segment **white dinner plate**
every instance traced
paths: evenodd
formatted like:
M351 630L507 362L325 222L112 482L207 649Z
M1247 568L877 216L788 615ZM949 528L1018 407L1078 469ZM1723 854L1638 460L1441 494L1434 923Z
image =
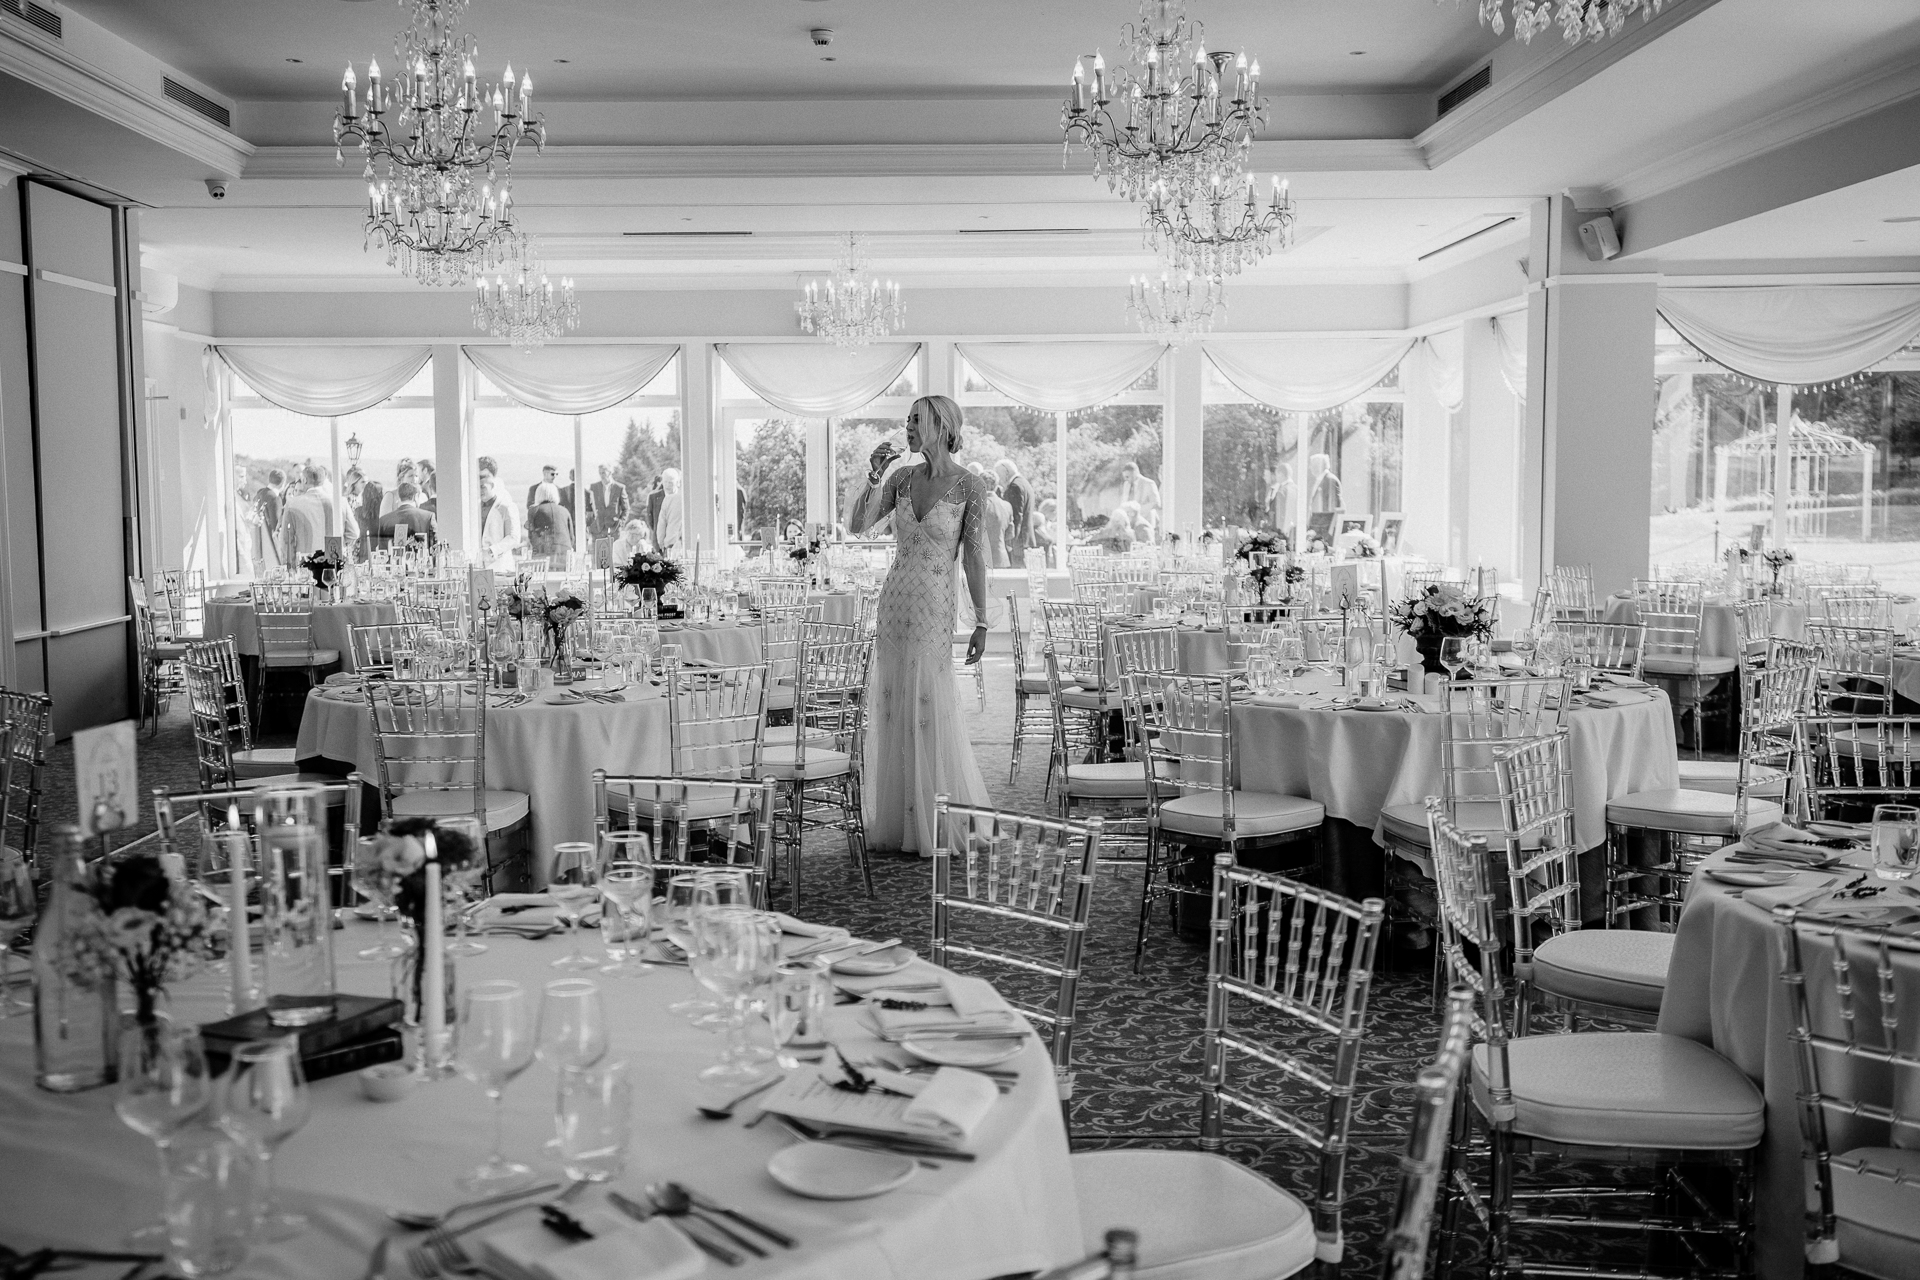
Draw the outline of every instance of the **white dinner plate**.
M897 972L904 968L916 958L916 951L901 944L878 952L852 957L832 963L829 967L833 972L853 976L880 976Z
M1787 871L1754 871L1725 868L1707 867L1702 870L1707 877L1721 883L1743 887L1774 887L1791 882L1798 873Z
M826 1200L850 1200L874 1197L896 1188L912 1178L917 1168L916 1160L889 1152L866 1150L820 1142L801 1142L776 1152L767 1163L767 1172L778 1184L800 1196Z
M1350 705L1348 709L1360 711L1377 712L1393 711L1403 709L1396 704L1388 702L1379 702L1357 701Z
M580 705L588 700L574 693L562 691L547 694L543 700L546 705L555 705L559 706L572 705Z
M1024 1046L1024 1039L1018 1037L968 1040L929 1037L922 1039L909 1038L900 1042L902 1048L916 1057L934 1064L961 1067L984 1067L1006 1062L1018 1054Z

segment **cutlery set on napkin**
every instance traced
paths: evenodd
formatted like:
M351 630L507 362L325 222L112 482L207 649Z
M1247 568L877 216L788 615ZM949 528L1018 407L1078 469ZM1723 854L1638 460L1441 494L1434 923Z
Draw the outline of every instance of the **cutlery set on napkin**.
M597 891L567 886L554 886L546 892L533 894L501 893L492 896L473 911L474 925L486 933L511 933L532 938L545 937L559 929L564 923L562 896L577 903L581 927L593 928L598 926L601 907Z

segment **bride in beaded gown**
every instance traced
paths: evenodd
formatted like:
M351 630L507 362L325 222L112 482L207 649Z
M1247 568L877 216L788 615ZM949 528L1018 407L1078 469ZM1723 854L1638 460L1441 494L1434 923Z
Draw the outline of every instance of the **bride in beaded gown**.
M946 396L927 396L914 402L906 424L909 450L925 460L880 476L874 473L853 505L848 526L856 535L891 514L896 544L895 559L879 596L875 644L867 695L862 814L869 847L931 855L935 846L934 797L942 793L959 804L984 805L990 801L961 714L951 653L957 598L957 566L964 566L975 623L965 661L979 662L986 643L986 482L952 460L961 443L962 418L958 405Z

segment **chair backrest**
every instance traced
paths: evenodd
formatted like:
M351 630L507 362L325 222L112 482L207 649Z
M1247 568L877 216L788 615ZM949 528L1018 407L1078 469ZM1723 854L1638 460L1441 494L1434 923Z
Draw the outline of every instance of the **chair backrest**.
M1063 1083L1070 1068L1082 955L1090 911L1103 822L1097 816L1075 824L1028 814L952 804L943 793L935 799L931 962L953 970L956 959L994 966L998 975L1029 974L1053 980L1050 998L1028 997L1014 983L1003 993L1015 1008L1050 1029L1051 1056Z
M1765 662L1772 637L1773 621L1772 616L1773 602L1763 598L1738 599L1732 602L1735 617L1739 651L1737 656L1743 666Z
M877 611L880 592L876 589L860 588L858 592L858 619L856 625L860 634L869 637L873 636L877 629Z
M45 694L0 688L0 728L7 732L11 767L6 779L6 795L0 807L0 841L33 859L38 841L45 770L52 741L52 699Z
M1643 623L1628 624L1582 621L1563 621L1554 625L1571 643L1576 660L1596 671L1623 675L1637 679L1641 676L1646 630Z
M196 660L191 654L183 666L200 786L203 791L230 786L235 782L232 759L235 733L225 684L216 665ZM244 700L241 719L244 724Z
M708 780L666 776L612 775L597 769L593 775L596 836L607 831L648 831L655 865L748 867L752 873L755 903L766 905L773 857L773 808L777 784L771 779Z
M796 606L767 606L762 609L760 625L763 658L769 669L769 680L774 683L793 681L800 658L803 637L809 614L807 606L803 603Z
M1027 639L1023 625L1019 598L1010 595L1006 597L1007 623L1010 640L1012 663L1016 682L1029 674L1028 662Z
M1495 752L1494 762L1503 818L1504 861L1511 903L1516 967L1527 964L1539 940L1578 929L1581 923L1578 849L1575 837L1567 731L1562 731L1503 748Z
M309 577L298 581L256 582L251 589L252 599L256 606L263 603L271 605L290 605L309 602L314 585Z
M386 813L391 817L394 800L413 792L470 793L475 818L485 830L485 743L486 691L480 679L368 681L366 690L376 752L378 784Z
M1238 867L1224 851L1215 858L1200 1142L1203 1150L1220 1151L1229 1113L1273 1128L1291 1141L1305 1144L1319 1156L1318 1186L1312 1204L1318 1259L1338 1263L1343 1251L1342 1214L1354 1085L1367 1026L1370 990L1384 918L1384 902L1376 897L1359 902L1270 873ZM1233 1016L1242 1006L1255 1013L1242 1025Z
M1839 626L1882 628L1892 628L1892 599L1883 593L1862 591L1856 587L1816 589L1809 592L1809 604L1813 606L1816 620Z
M1550 579L1553 616L1560 621L1597 621L1600 614L1595 599L1591 566L1587 564L1556 565Z
M767 664L712 668L684 667L672 662L666 669L669 710L671 768L675 777L715 780L752 779L758 774L764 734L766 704L770 682Z
M1794 775L1796 812L1815 820L1868 820L1874 804L1920 804L1920 717L1821 715L1801 716L1795 723Z
M312 665L315 652L311 633L311 607L308 603L278 604L263 603L256 599L253 608L263 664L294 657L301 664Z
M1062 681L1066 684L1098 689L1104 682L1106 626L1099 605L1048 601L1042 604L1048 650L1056 659Z
M1807 626L1807 640L1818 652L1821 678L1818 691L1819 710L1857 713L1886 713L1892 711L1892 664L1893 632L1889 628L1813 623Z
M1773 641L1765 664L1741 668L1740 738L1736 790L1736 821L1739 831L1745 832L1749 803L1758 784L1793 774L1795 731L1800 719L1812 711L1818 673L1812 648L1785 641Z
M1803 915L1795 908L1779 907L1772 914L1781 939L1781 981L1791 1000L1803 1154L1812 1167L1819 1209L1808 1213L1808 1258L1853 1262L1835 1250L1834 1169L1864 1182L1855 1183L1863 1200L1879 1185L1911 1193L1915 1174L1898 1157L1920 1131L1920 1043L1912 1032L1913 1011L1920 1006L1920 939L1889 921L1871 925ZM1885 1136L1848 1141L1846 1154L1834 1155L1828 1128L1828 1115L1843 1117L1854 1134L1875 1133Z
M1552 590L1547 586L1543 586L1536 591L1529 621L1530 628L1538 630L1554 622Z
M1115 649L1120 675L1138 671L1171 672L1179 670L1179 629L1170 627L1117 627L1110 630L1111 643Z
M1659 579L1635 581L1633 592L1638 621L1646 628L1643 659L1650 657L1676 659L1691 663L1697 661L1705 592L1704 585L1698 582Z
M797 776L803 777L809 747L846 753L855 763L861 759L864 737L867 678L874 642L866 639L817 642L804 644L796 678L794 756Z
M1433 1210L1445 1172L1445 1159L1456 1096L1470 1061L1474 994L1470 987L1454 986L1450 991L1435 1059L1416 1074L1406 1149L1400 1157L1400 1180L1393 1217L1383 1247L1380 1280L1422 1280L1426 1276Z
M362 672L377 671L392 672L395 651L413 649L420 634L429 629L429 625L407 622L354 625L350 631L350 646L354 668Z
M803 607L807 604L808 586L805 578L769 575L756 580L751 589L751 600L758 609Z
M1473 1035L1486 1044L1490 1120L1496 1128L1511 1129L1515 1115L1507 1048L1509 1027L1513 1025L1514 992L1507 952L1499 935L1493 860L1484 834L1463 832L1448 820L1445 805L1438 796L1426 800L1439 912L1444 925L1441 931L1442 956L1451 986L1468 988L1473 994L1471 1028Z
M1106 1231L1101 1250L1079 1261L1037 1275L1032 1280L1130 1280L1134 1276L1138 1255L1138 1236L1131 1230L1115 1228Z
M259 831L271 821L268 801L272 790L256 785L249 787L230 787L172 790L160 786L151 790L159 852L163 855L180 853L190 876L205 879L227 867L226 857L215 839L216 830L225 830L230 815L237 812L254 858L260 856ZM299 790L311 790L329 799L338 795L343 811L343 836L337 857L330 864L337 867L351 866L362 823L363 777L355 771L339 782L328 784L300 784ZM199 837L192 851L178 848L178 818L189 807L199 818Z
M1442 740L1443 797L1451 821L1468 829L1498 831L1503 823L1500 803L1503 792L1495 767L1501 751L1561 732L1571 683L1563 678L1503 678L1453 682L1446 686L1443 707L1445 733Z
M440 611L432 606L402 603L394 606L398 624L437 628L441 621Z
M803 647L807 645L829 643L850 643L863 638L858 624L827 622L815 617L811 617L803 623L801 636Z
M1164 802L1199 791L1222 792L1223 837L1231 842L1235 828L1233 781L1236 774L1232 725L1233 681L1229 676L1189 675L1141 671L1122 678L1129 714L1140 726L1140 745L1146 766L1149 803L1155 809Z

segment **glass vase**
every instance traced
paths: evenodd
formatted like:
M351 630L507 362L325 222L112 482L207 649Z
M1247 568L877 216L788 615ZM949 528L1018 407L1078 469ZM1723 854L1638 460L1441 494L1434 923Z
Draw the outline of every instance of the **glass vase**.
M76 938L98 910L88 892L89 877L83 841L76 826L66 825L54 829L53 883L35 932L32 956L36 1084L53 1092L75 1092L114 1082L117 1077L117 1051L120 1022L116 985L111 968L97 975L82 976L75 970Z
M444 1074L444 1071L428 1072L429 1060L423 1027L423 1007L424 951L416 945L393 961L391 972L391 996L402 1003L402 1022L407 1032L409 1052L408 1059L419 1070L429 1074ZM431 1056L434 1063L445 1064L451 1060L451 1030L455 1012L458 1008L456 997L455 955L445 954L443 966L444 1007L447 1012L447 1022L439 1052ZM416 922L415 938L423 937L425 929Z

